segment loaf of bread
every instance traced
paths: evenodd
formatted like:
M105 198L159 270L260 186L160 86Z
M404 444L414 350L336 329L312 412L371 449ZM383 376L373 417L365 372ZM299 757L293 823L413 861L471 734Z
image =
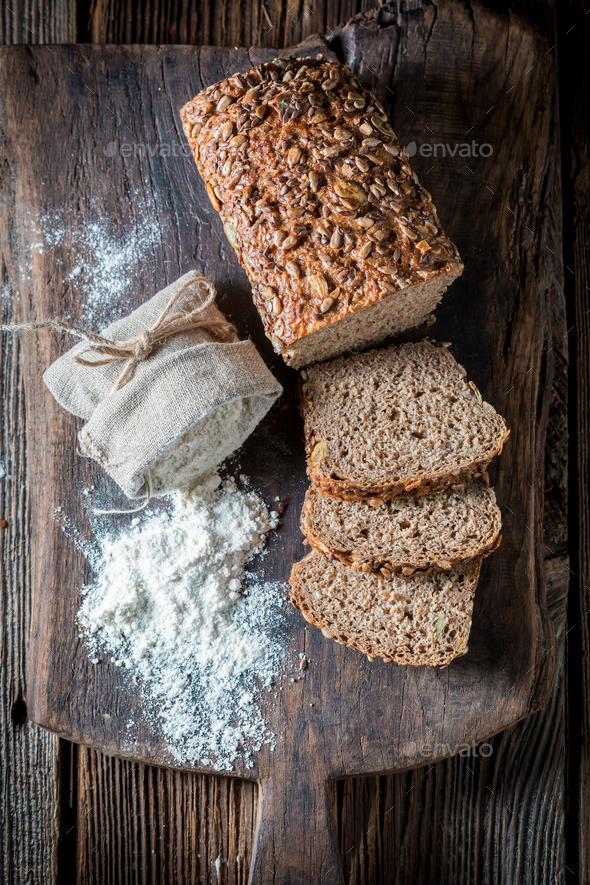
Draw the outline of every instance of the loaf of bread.
M352 570L337 560L330 562L323 553L315 550L293 566L291 577L291 600L309 622L321 628L324 634L364 653L372 660L377 657L404 665L445 667L456 657L466 654L471 624L473 598L481 566L480 561L473 561L447 572L420 573L410 577L394 576L384 582L373 575Z
M323 495L312 485L307 492L301 516L301 529L313 547L355 569L387 578L396 573L411 575L418 571L447 570L458 564L485 556L497 548L501 538L501 514L496 502L494 491L482 481L474 480L466 483L464 488L447 489L437 494L395 498L386 502L346 501Z
M447 287L464 270L457 250L444 233L429 193L419 184L379 102L342 65L320 59L281 58L206 88L180 110L182 123L213 206L220 213L227 236L247 271L267 336L289 365L298 367L330 358L347 350L361 348L428 319Z
M499 454L509 433L503 419L482 397L473 383L465 381L465 371L443 345L421 341L345 356L301 370L300 404L304 421L309 476L322 493L349 500L385 500L400 495L417 495L435 492L447 487L458 488L469 479L482 477L487 481L486 469L493 457Z

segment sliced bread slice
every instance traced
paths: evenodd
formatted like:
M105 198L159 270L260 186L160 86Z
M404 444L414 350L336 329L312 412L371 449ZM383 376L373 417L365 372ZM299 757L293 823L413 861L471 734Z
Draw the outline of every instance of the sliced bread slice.
M384 502L346 501L323 495L312 485L307 492L301 516L301 528L312 546L354 568L366 573L373 572L389 578L392 573L413 574L417 571L447 570L460 563L483 557L497 548L501 539L501 515L493 490L480 480L472 480L462 488L444 490L440 493L415 497L399 497Z
M404 344L339 358L301 370L300 402L304 420L309 476L322 493L350 500L369 498L385 500L396 496L425 494L483 476L492 458L500 453L509 432L502 417L482 397L473 383L465 381L465 371L443 345L427 341Z
M466 654L471 624L473 600L481 565L480 560L467 563L448 572L433 572L410 577L396 576L382 582L375 575L358 572L335 560L331 562L323 553L315 550L293 566L290 582L292 602L309 622L321 628L324 634L364 653L372 660L377 657L403 665L445 667L456 657Z

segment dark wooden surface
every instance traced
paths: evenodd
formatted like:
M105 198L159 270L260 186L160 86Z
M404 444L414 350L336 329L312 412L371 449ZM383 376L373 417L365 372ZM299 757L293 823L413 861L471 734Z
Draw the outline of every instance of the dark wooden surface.
M565 881L565 821L569 821L568 867L577 869L574 807L565 815L564 786L566 773L565 736L564 601L569 577L565 509L567 342L563 294L553 273L547 283L553 306L552 338L556 363L547 447L545 526L547 544L556 557L546 549L550 608L557 626L558 676L551 706L491 741L494 752L488 759L460 757L404 775L339 781L333 794L341 851L350 881L535 881ZM221 779L198 775L179 775L109 759L88 750L70 753L69 745L49 742L50 752L38 748L46 736L21 721L26 687L18 661L24 651L28 609L26 575L29 560L13 542L27 549L25 468L18 478L12 468L13 480L2 480L3 508L17 514L9 529L17 535L3 545L3 593L18 604L3 609L4 644L17 654L6 658L2 707L8 721L12 710L15 724L11 733L2 723L8 762L3 792L10 803L0 845L6 881L51 881L57 854L58 812L61 816L61 881L73 881L73 851L77 843L81 881L161 881L191 867L185 878L206 881L218 852L231 877L240 879L251 850L251 827L255 814L241 814L242 797L228 803ZM584 9L561 9L556 42L561 50L561 104L566 206L573 210L571 174L579 189L575 212L583 214L582 194L588 177L577 153L570 155L569 140L575 121L583 137L585 97L583 90ZM19 413L5 403L23 403L17 348L3 350L3 456L12 455L26 468L26 438L6 427ZM31 35L24 25L33 26L29 7L14 8L20 18L18 28L9 28L10 16L5 11L0 25L2 41L73 40L70 30ZM577 667L568 668L575 694L570 712L570 763L575 805L581 707ZM129 770L135 773L133 803L111 786ZM530 6L551 38L552 6ZM336 6L314 7L332 30L340 17ZM172 3L161 16L172 30L180 16ZM191 29L177 31L179 42L196 42L197 36ZM86 17L83 9L78 19L78 39L86 39ZM582 233L578 229L575 261L584 263ZM113 18L133 18L132 10L118 3ZM192 795L207 796L210 811L190 802ZM61 760L61 803L54 804L60 784L56 761ZM18 567L6 577L7 552ZM588 830L580 816L580 842L587 840ZM573 231L573 212L565 217L566 231ZM162 831L154 837L154 808ZM581 312L586 289L578 282ZM549 211L560 217L561 206L549 204ZM240 795L245 796L252 785L243 781ZM252 807L256 800L253 790L245 806ZM160 14L156 3L144 15ZM395 812L390 810L389 797L395 798ZM24 522L15 522L22 511ZM579 264L567 264L579 272Z
M340 879L336 856L329 850L333 830L327 779L348 774L407 769L449 755L448 747L476 744L538 708L546 700L554 673L554 637L546 611L540 540L544 434L553 364L547 354L548 327L545 280L554 267L550 253L538 245L526 253L516 246L514 231L539 230L541 241L556 235L543 200L543 181L554 177L555 145L551 131L553 68L550 59L537 79L531 79L477 130L499 153L495 175L483 158L444 163L435 171L439 214L455 221L452 235L459 245L468 269L438 313L437 336L454 341L454 352L484 393L502 409L513 434L509 457L494 472L506 527L502 549L486 563L478 594L469 654L444 673L377 663L368 668L357 653L324 640L291 611L292 641L312 662L301 684L262 705L271 730L284 737L273 752L260 750L249 770L238 757L234 771L262 784L256 882L271 868L280 882L305 871L328 882ZM271 542L263 570L266 580L286 580L292 562L303 555L298 518L305 486L305 464L293 391L296 375L281 365L265 342L237 261L219 254L219 236L201 185L185 158L105 156L104 146L116 141L123 122L142 144L159 144L178 121L174 109L228 69L245 70L261 56L257 51L76 47L6 48L2 54L3 127L9 168L16 182L15 210L10 219L23 255L33 254L37 235L26 219L60 212L75 181L77 198L64 223L73 231L94 220L96 208L127 231L143 223L147 206L160 220L163 235L154 247L150 281L133 292L137 304L193 265L197 219L200 270L216 281L223 311L256 341L283 382L286 396L243 449L241 466L270 501L277 495L289 502L289 509ZM31 523L35 537L28 701L30 719L67 738L144 761L172 764L163 736L145 719L138 694L119 667L91 664L77 631L78 589L91 578L84 559L50 514L61 505L84 539L92 537L80 494L81 485L113 491L94 462L80 462L72 443L76 421L63 414L39 379L55 342L48 333L22 343L27 389L27 435L39 477L31 489ZM466 126L513 81L519 82L546 47L522 22L479 10L486 41L474 47L470 18L460 6L450 6L434 23L433 12L413 11L394 24L356 23L339 31L333 43L359 75L383 98L396 89L395 103L408 112L396 122L403 144L426 134L426 119L452 143L460 143ZM64 286L71 270L69 254L90 262L66 235L57 247L38 256L19 278L18 320L66 313L81 325L83 296L76 285ZM483 177L492 196L476 218L468 211L477 189L470 176ZM509 152L528 159L517 183L503 173ZM440 82L450 40L454 45L454 72L446 89ZM28 82L26 110L34 125L23 139L22 84ZM425 123L416 133L408 101ZM425 158L418 158L417 171L427 174ZM130 733L125 726L131 717L139 723ZM52 99L55 115L42 113Z
M577 824L578 870L580 882L590 882L590 370L590 65L577 63L578 59L587 58L590 45L590 14L586 4L567 2L558 6L558 29L567 36L560 58L565 80L560 84L560 99L564 114L564 127L569 137L564 149L565 217L570 218L570 237L566 239L564 253L569 301L568 328L575 343L575 358L572 388L573 411L572 426L572 549L578 553L573 563L569 634L571 666L569 670L570 705L569 728L571 736L571 792L570 801L572 828Z
M0 457L5 475L0 480L0 517L8 522L8 528L0 529L1 655L0 679L1 787L2 822L0 829L0 878L7 883L55 882L58 878L61 805L61 772L64 754L58 738L27 722L26 694L26 667L31 605L31 563L30 508L27 486L30 474L25 426L25 398L19 342L0 341L0 398L2 405L0 424ZM41 2L25 2L21 7L3 7L0 13L0 42L57 42L76 39L75 4L57 3L52 11L44 10ZM11 322L14 294L9 279L14 278L15 268L11 263L15 244L6 230L0 231L0 290L3 322ZM7 172L4 135L0 132L0 191L4 205L14 199L14 183Z
M436 336L453 342L453 350L487 399L499 405L513 433L507 456L492 471L504 511L504 544L485 565L477 596L469 654L444 672L367 663L358 653L326 641L291 609L291 643L312 661L302 682L260 705L271 730L283 738L272 751L262 747L249 766L238 756L233 772L259 781L261 788L255 882L271 869L279 883L297 876L339 881L337 858L330 850L333 829L327 781L336 776L406 769L438 760L460 746L477 744L532 712L546 701L554 674L554 633L547 615L541 545L544 438L553 362L547 355L548 327L545 278L554 269L551 255L542 245L548 237L560 238L545 210L543 182L554 178L553 65L549 58L536 78L523 79L547 47L523 22L480 9L476 25L461 5L448 5L444 12L414 10L391 24L374 21L350 24L332 42L361 79L384 100L395 91L396 123L402 142L428 137L426 120L448 143L461 144L468 125L498 153L493 168L482 156L435 164L438 210L463 254L467 269L438 312ZM216 282L223 312L257 343L283 383L286 395L243 448L240 467L269 501L279 496L290 504L263 566L264 579L286 581L292 562L304 555L298 523L305 485L305 461L294 394L296 374L282 366L265 341L237 260L225 253L201 183L184 157L106 155L104 147L118 140L124 120L132 143L161 144L167 131L180 132L176 108L229 69L246 70L262 56L257 50L77 47L10 47L2 50L1 117L9 168L17 187L10 218L21 253L34 255L38 235L28 219L55 215L69 229L56 247L39 254L19 273L15 316L20 321L65 314L83 326L83 290L70 280L72 263L93 261L67 233L93 223L97 213L117 220L122 232L142 225L153 212L159 220L149 280L133 289L134 307L192 266L198 242L198 269ZM28 704L30 719L69 739L143 761L173 765L164 737L144 713L139 694L123 670L105 661L95 667L78 635L79 590L92 576L76 544L93 537L80 493L83 485L110 492L115 507L119 496L95 462L81 462L73 444L76 421L60 409L39 379L56 345L49 333L25 337L22 347L27 387L27 429L38 478L30 488L33 537L33 613L29 651ZM77 530L75 544L50 515L60 506ZM497 112L480 124L481 107L498 101ZM424 179L433 161L417 156L415 166ZM509 100L500 101L511 82L522 84ZM478 190L483 198L479 214L469 211ZM519 176L504 174L510 156ZM120 315L120 304L113 304L108 321ZM478 27L487 39L473 44ZM77 201L67 205L74 181ZM34 124L24 132L24 111ZM538 230L537 244L525 232ZM54 115L43 114L53 100Z

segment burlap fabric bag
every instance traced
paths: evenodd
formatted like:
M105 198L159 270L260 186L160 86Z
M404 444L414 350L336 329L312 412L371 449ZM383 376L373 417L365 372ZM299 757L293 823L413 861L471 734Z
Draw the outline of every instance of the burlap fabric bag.
M85 341L77 344L46 371L43 379L60 405L87 422L79 433L80 451L100 462L129 498L147 498L191 486L241 445L283 391L250 341L241 341L214 304L215 289L196 272L190 272L159 293L127 317L107 327L102 334L103 344ZM104 339L126 343L122 349L108 346Z

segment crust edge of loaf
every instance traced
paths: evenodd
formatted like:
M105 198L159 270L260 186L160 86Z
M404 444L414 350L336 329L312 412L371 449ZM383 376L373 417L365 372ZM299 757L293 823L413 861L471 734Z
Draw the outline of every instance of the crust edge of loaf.
M308 464L307 471L310 479L322 494L345 501L370 501L376 503L381 503L396 497L412 497L439 492L474 479L480 479L487 483L489 479L487 469L494 457L499 455L510 432L508 429L500 440L484 458L470 462L459 469L459 473L443 473L426 478L422 477L412 477L404 483L386 484L379 486L364 487L347 481L323 474L318 466L312 466Z

